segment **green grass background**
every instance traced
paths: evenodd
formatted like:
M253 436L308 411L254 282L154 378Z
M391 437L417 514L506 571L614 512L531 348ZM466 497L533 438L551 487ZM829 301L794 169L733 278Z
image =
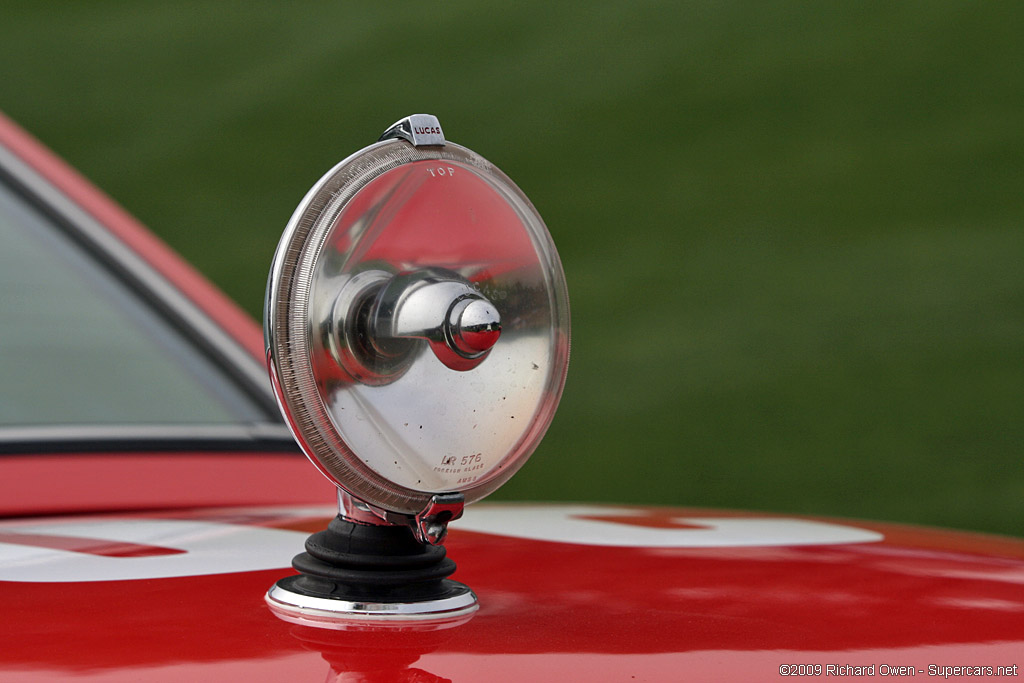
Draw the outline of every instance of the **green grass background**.
M421 110L439 115L448 137L489 157L518 182L544 216L560 249L570 285L574 332L569 382L556 421L532 461L496 497L701 505L902 520L1024 535L1024 4L965 2L693 2L487 3L43 2L7 1L0 11L0 106L133 212L255 315L259 315L268 265L281 230L305 190L336 161L372 141L393 120Z

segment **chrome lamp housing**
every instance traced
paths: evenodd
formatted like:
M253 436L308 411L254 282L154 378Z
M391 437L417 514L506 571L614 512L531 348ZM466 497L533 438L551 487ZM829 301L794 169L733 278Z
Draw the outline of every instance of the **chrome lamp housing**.
M550 234L533 205L509 178L480 155L446 140L435 116L412 115L390 127L379 141L342 160L316 183L295 210L276 251L268 285L264 320L268 367L280 408L297 442L314 465L339 488L339 516L332 524L336 533L349 534L351 525L366 536L364 547L325 551L322 546L340 542L314 535L294 564L304 574L281 580L268 595L268 603L282 618L321 626L347 619L425 619L475 609L476 597L463 585L434 577L439 568L427 569L417 589L401 591L401 567L426 560L410 560L406 555L440 555L449 575L454 569L442 546L448 522L507 481L532 454L551 422L565 382L569 352L569 306L564 274ZM349 576L365 554L386 556L393 551L403 558L370 568L379 575ZM351 566L332 579L302 556L330 566L340 552ZM396 580L384 591L373 589L390 572ZM401 534L403 551L381 539Z

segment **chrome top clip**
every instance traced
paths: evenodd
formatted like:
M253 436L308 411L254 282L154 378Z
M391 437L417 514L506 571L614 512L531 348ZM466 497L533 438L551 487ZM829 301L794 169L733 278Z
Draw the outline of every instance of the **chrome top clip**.
M413 114L396 122L382 134L378 141L397 138L404 139L417 147L426 146L445 146L445 139L438 118L428 114Z

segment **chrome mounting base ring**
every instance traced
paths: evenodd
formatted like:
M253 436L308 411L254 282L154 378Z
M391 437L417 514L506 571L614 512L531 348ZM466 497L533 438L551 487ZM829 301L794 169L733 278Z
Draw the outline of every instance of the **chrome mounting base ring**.
M451 628L467 621L479 607L476 595L466 585L450 580L443 581L448 592L445 596L421 601L404 602L357 601L334 598L314 597L293 591L288 586L289 580L299 577L286 577L272 587L265 596L265 601L276 616L287 622L320 628L343 630L376 624L399 625L403 623L414 624L418 627Z

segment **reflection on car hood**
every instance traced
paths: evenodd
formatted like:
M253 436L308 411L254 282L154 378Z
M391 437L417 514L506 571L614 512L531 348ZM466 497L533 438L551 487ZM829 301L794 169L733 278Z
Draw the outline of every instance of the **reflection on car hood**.
M329 507L264 507L22 519L0 522L0 589L5 607L0 669L4 681L43 680L73 676L88 680L349 680L491 680L676 680L683 670L696 680L757 680L776 676L782 664L874 666L909 666L927 674L927 666L950 662L1001 665L1024 664L1024 540L884 524L703 510L592 505L481 505L472 507L452 528L447 548L460 567L455 576L478 593L482 609L464 624L328 630L291 625L275 618L263 603L264 592L282 575L310 532L321 529L335 512Z

